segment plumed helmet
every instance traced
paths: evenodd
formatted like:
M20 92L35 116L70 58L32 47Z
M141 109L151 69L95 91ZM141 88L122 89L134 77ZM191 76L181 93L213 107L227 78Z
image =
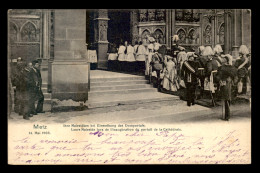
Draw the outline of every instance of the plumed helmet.
M211 47L210 46L206 46L206 47L203 52L202 55L205 56L210 56L214 55L214 53Z
M245 55L249 54L249 51L246 45L241 45L239 49L239 53Z
M214 53L222 53L223 51L221 45L217 44L214 48Z

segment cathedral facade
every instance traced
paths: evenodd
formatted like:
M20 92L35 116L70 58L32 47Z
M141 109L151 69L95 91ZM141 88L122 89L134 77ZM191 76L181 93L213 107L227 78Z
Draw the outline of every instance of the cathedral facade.
M77 100L87 99L86 88L89 88L89 81L90 71L87 54L88 45L93 45L97 51L98 58L97 63L99 69L107 69L107 53L109 43L127 40L134 44L137 41L147 42L147 35L152 35L159 43L171 48L173 43L172 38L173 35L178 35L180 39L180 45L184 47L189 47L195 49L201 45L214 47L217 43L221 45L225 53L228 53L237 58L239 46L243 44L251 49L251 10L247 9L144 9L122 10L108 10L104 9L94 10L33 10L8 10L8 57L10 61L19 57L29 61L36 59L40 60L41 64L41 70L43 81L48 87L48 92L57 97L66 95L66 98L73 98Z

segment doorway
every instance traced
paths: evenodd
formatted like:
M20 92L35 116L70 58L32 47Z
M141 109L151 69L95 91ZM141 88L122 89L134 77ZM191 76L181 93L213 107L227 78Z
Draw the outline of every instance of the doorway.
M110 19L108 22L108 33L107 31L108 37L107 36L109 43L114 43L118 46L121 43L125 41L131 42L130 23L130 11L128 10L108 10L108 18Z

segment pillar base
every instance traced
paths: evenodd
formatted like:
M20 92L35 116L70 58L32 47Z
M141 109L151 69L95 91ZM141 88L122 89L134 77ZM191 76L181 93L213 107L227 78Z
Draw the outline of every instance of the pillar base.
M107 55L108 47L109 42L105 41L100 42L102 41L96 43L97 45L97 54L98 58L97 63L97 68L100 69L105 69L109 68L107 66L108 59Z
M52 99L64 100L71 99L74 101L84 101L88 100L89 77L89 63L88 63L84 60L54 60L51 64L51 69L52 73L51 80L51 87Z

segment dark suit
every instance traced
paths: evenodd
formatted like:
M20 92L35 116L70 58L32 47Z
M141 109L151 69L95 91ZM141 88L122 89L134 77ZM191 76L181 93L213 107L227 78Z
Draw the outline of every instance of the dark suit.
M228 120L230 117L230 105L231 101L232 87L234 79L235 78L237 73L237 69L233 66L228 65L224 65L220 67L218 72L217 77L220 81L220 91L223 102L224 100L225 108L225 118L223 119Z
M194 61L185 61L183 64L182 68L181 75L184 79L184 80L186 87L186 91L187 105L190 106L192 104L194 104L195 98L195 91L197 83L198 64L198 63ZM189 68L190 66L191 68ZM192 70L190 69L192 68Z
M28 76L28 80L27 84L28 94L29 99L28 102L28 110L29 108L28 112L31 114L36 114L35 105L35 101L37 94L37 93L39 89L39 84L38 75L36 69L31 68L29 73Z
M41 91L42 81L41 74L39 69L36 69L37 73L38 80L39 84L38 84L39 86L37 88L36 96L38 103L37 102L36 112L39 113L37 112L42 112L43 110L44 96L42 90Z

